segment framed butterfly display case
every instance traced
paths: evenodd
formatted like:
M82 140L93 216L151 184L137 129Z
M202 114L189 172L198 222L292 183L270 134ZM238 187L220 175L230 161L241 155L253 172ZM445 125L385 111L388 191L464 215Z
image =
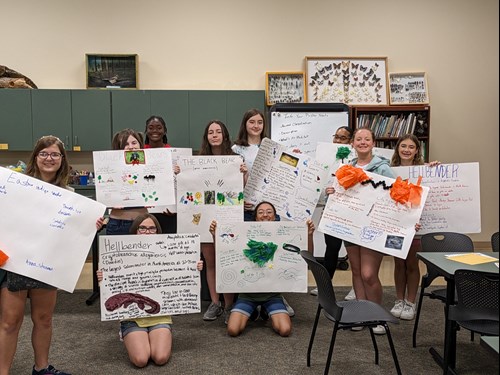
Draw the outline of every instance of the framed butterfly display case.
M410 73L388 73L389 81L390 105L396 105L421 104L429 104L428 86L425 72L412 72Z
M312 103L326 102L331 103L342 103L350 105L387 105L388 101L387 76L387 57L312 57L306 56L306 80L307 102Z
M305 103L305 93L304 72L266 72L266 102L268 106L271 106L278 103Z

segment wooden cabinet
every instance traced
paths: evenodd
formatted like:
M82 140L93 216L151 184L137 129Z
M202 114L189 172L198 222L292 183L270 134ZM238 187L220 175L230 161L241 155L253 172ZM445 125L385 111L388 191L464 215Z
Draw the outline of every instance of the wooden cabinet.
M111 146L111 117L110 94L108 91L100 90L71 90L71 97L72 131L72 151L109 150Z
M376 147L394 148L399 137L407 133L411 133L417 136L421 143L423 153L425 161L429 161L430 121L430 105L399 105L397 106L351 106L351 126L354 130L360 127L368 127L374 131L376 138Z
M36 89L31 91L32 101L33 140L34 141L38 140L41 136L54 135L61 139L65 146L66 150L72 150L73 145L72 140L71 111L71 94L70 90L40 90Z
M33 147L33 135L31 107L31 89L0 89L0 150L9 151L18 151L31 150Z
M204 129L208 121L217 118L226 124L232 138L236 137L244 111L255 107L261 110L265 108L264 90L76 90L56 89L10 90L0 90L0 148L15 151L31 151L36 140L45 135L54 135L62 139L68 151L110 150L113 133L126 128L131 128L144 133L146 120L152 115L162 116L167 124L167 135L169 143L174 147L191 147L194 151L200 147Z

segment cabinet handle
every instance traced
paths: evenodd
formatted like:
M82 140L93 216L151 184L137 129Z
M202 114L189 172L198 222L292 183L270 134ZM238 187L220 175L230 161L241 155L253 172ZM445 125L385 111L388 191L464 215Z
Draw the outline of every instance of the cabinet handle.
M74 136L74 146L78 145L78 136Z
M69 147L69 136L65 136L65 146L68 147Z

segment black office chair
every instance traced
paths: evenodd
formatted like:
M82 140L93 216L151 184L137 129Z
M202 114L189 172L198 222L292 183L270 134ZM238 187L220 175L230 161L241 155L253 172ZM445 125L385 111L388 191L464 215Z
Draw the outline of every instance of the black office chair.
M491 241L492 251L495 252L499 252L499 232L494 232L491 237Z
M499 273L482 272L471 270L456 270L454 276L455 284L457 295L457 303L449 308L447 333L450 335L456 335L456 331L459 327L488 336L499 336ZM445 347L445 358L449 358L449 353L450 347ZM454 320L458 324L453 327L452 323ZM445 342L450 342L449 337ZM455 332L451 331L454 327Z
M474 252L474 246L471 238L464 234L452 232L433 232L421 236L421 252L450 252L454 253L465 252ZM427 267L427 273L421 277L421 288L417 307L417 311L414 325L412 341L413 347L416 347L416 338L423 299L424 296L439 300L444 303L446 302L446 288L435 289L430 292L426 290L437 277L439 277L439 273L432 267Z
M332 284L331 278L326 268L317 261L312 254L306 251L301 251L301 255L308 265L312 272L318 288L318 306L308 348L307 357L307 366L310 367L310 361L312 348L321 311L323 308L325 317L334 323L334 328L333 330L326 364L324 374L328 374L332 357L336 336L339 329L343 330L350 329L354 327L368 327L370 332L371 338L375 351L375 363L379 364L379 357L378 348L373 331L373 327L380 325L384 326L397 372L397 374L401 374L401 370L399 364L388 324L388 322L398 324L399 320L378 304L367 300L337 301L335 295Z

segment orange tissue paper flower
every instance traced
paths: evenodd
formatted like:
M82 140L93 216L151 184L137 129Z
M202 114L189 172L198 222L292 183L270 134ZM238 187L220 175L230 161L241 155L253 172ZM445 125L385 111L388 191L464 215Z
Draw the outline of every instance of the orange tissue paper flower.
M4 265L8 259L9 258L1 249L0 251L0 266Z
M408 182L407 180L403 180L401 177L397 177L396 181L393 184L390 193L391 198L397 202L403 204L409 203L413 206L419 206L420 204L422 192L422 188L420 185L422 177L420 176L416 185Z
M359 168L349 165L344 165L337 170L335 174L340 185L346 189L354 186L359 183L370 179L366 174L363 169Z

